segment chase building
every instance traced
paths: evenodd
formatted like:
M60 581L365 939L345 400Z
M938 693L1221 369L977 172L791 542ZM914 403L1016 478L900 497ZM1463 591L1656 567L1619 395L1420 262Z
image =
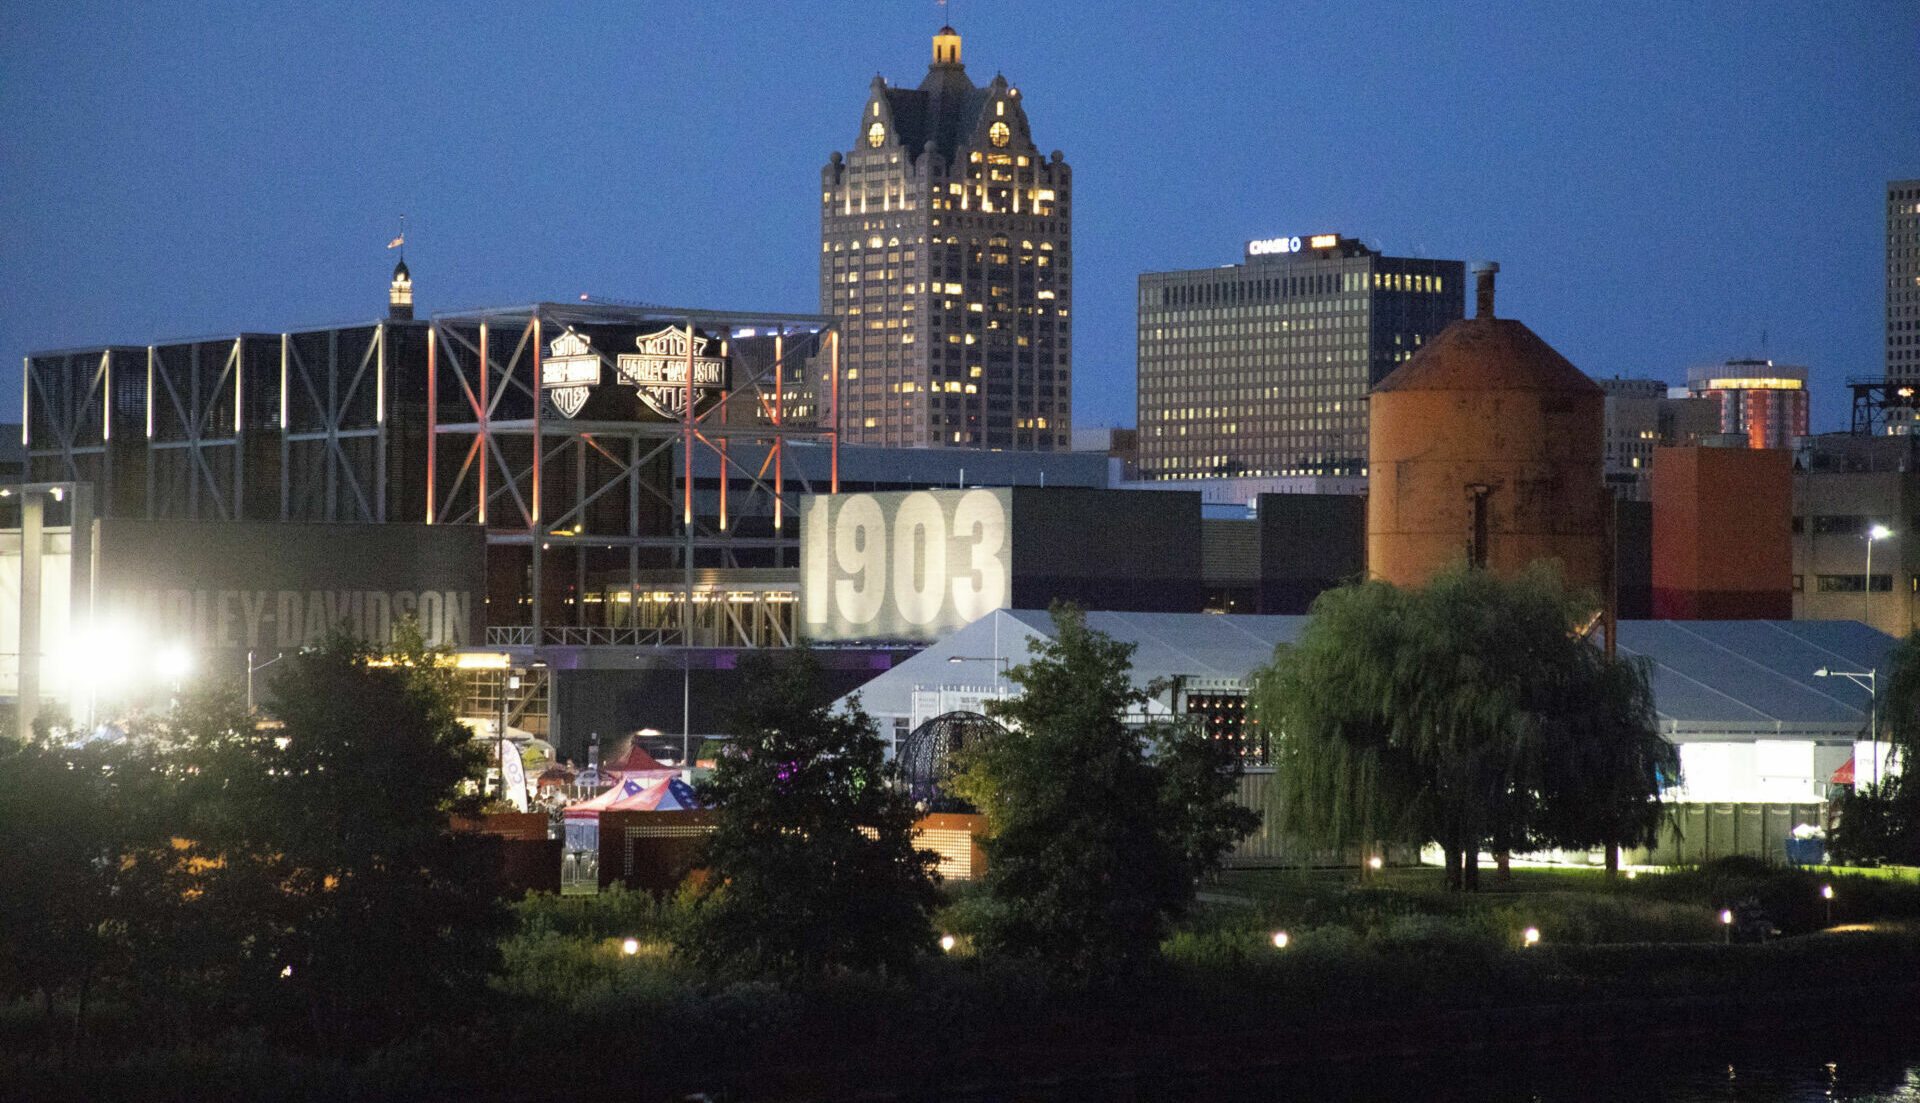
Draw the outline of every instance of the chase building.
M1071 172L1058 150L1043 158L1032 139L1020 91L998 75L985 87L975 86L962 64L960 35L944 26L933 40L932 65L918 88L900 88L874 77L850 153L834 152L821 173L820 311L841 321L845 341L840 361L826 369L836 375L845 441L893 446L1066 451L1070 440L1071 309Z
M1263 239L1247 242L1244 263L1208 269L1143 273L1138 284L1138 422L1140 475L1148 479L1195 479L1222 476L1365 476L1368 450L1367 392L1436 333L1464 316L1464 262L1390 257L1338 233Z

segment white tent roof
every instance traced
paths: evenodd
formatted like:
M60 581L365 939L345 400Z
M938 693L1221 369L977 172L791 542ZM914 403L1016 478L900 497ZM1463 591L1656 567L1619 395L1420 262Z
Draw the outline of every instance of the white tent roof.
M1662 732L1675 741L1778 739L1845 740L1866 729L1867 691L1842 677L1814 677L1815 669L1886 672L1895 639L1856 621L1623 621L1618 628L1621 653L1646 658ZM1178 677L1191 689L1240 687L1253 669L1270 661L1276 643L1296 640L1308 617L1152 613L1088 612L1088 626L1136 646L1133 675L1136 685ZM1000 610L983 617L868 682L858 691L864 708L874 716L911 716L914 689L1005 686L1004 669L1028 660L1027 640L1052 633L1051 616L1040 610Z

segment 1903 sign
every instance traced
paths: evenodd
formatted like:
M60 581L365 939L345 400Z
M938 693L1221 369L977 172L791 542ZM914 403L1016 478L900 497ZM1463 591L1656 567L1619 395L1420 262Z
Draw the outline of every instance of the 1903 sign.
M801 511L803 634L814 639L932 639L1008 604L1011 593L1011 490L974 489L814 496Z

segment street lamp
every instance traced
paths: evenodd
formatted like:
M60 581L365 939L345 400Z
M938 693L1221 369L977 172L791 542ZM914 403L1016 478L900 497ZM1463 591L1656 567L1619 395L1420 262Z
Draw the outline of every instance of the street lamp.
M277 653L275 657L257 665L254 663L255 650L249 649L246 654L247 667L245 692L246 696L246 713L249 718L253 716L255 703L254 674L280 661L286 657L284 652Z
M1866 672L1843 671L1822 667L1813 672L1816 677L1840 676L1868 690L1870 695L1870 743L1873 762L1873 784L1877 786L1880 781L1880 761L1877 742L1877 666Z
M1872 621L1871 613L1872 607L1872 573L1871 568L1874 542L1893 536L1892 530L1883 524L1876 523L1871 525L1865 535L1866 545L1866 572L1863 590L1863 608L1865 623L1871 625Z

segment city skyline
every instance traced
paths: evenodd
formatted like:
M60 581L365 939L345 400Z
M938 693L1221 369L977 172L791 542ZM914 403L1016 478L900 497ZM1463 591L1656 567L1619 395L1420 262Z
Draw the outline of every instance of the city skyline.
M1499 260L1502 315L1520 318L1589 374L1683 379L1688 366L1759 355L1810 367L1816 431L1846 426L1845 379L1882 370L1885 184L1920 170L1920 74L1912 62L1920 11L1889 3L1830 12L1777 4L1737 22L1650 6L1579 12L1550 7L1352 10L1331 4L1270 13L1212 4L1170 23L1163 8L1132 3L1049 13L973 0L963 6L830 3L739 18L722 11L636 12L599 4L529 20L505 4L463 7L460 20L396 24L385 6L12 9L0 19L0 113L8 132L0 184L0 388L19 387L20 357L32 350L379 318L403 213L421 314L589 294L689 306L808 311L817 303L818 210L809 199L823 149L848 148L862 84L878 72L909 86L924 66L928 35L949 20L965 37L977 84L1001 72L1033 100L1035 133L1077 168L1074 424L1131 425L1135 403L1135 295L1139 273L1214 265L1253 238L1320 232L1353 235L1394 255Z

